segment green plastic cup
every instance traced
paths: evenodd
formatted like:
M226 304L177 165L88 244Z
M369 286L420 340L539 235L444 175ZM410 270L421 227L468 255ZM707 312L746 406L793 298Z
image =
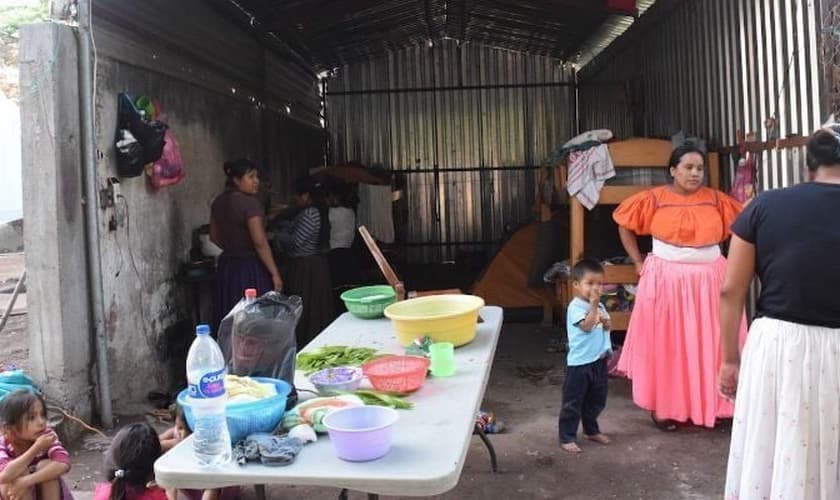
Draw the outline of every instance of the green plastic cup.
M431 372L434 377L445 377L453 375L455 371L454 345L449 342L440 342L429 345L429 350L431 361Z

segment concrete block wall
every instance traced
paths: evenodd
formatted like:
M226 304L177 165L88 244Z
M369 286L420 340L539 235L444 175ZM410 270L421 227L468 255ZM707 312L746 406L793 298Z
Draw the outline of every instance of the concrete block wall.
M116 206L102 212L101 221L103 274L107 331L113 379L112 391L117 410L130 411L132 404L141 403L150 389L169 389L171 374L167 368L173 346L180 343L171 336L188 338L191 330L192 289L178 280L180 265L189 259L193 230L209 221L209 204L224 188L223 161L243 156L259 160L262 147L260 135L260 111L232 99L207 92L182 81L131 66L123 62L107 59L98 64L96 109L99 183L104 187L109 177L117 177L113 141L116 128L117 94L125 90L134 96L147 95L159 100L180 148L187 169L186 178L177 185L155 190L146 176L121 179ZM108 222L112 217L118 222L116 231L109 231Z
M178 279L181 266L189 257L193 230L209 221L209 204L224 188L223 161L245 156L254 160L270 177L274 186L285 192L293 179L321 162L320 131L214 84L228 77L202 68L202 80L190 78L190 72L201 65L179 54L161 52L161 43L140 38L113 25L96 32L98 51L96 69L95 122L98 188L106 188L109 178L117 177L114 146L118 92L151 96L159 101L178 142L188 174L180 184L156 191L145 176L120 180L116 205L100 210L102 264L112 397L115 414L130 414L143 410L148 391L174 389L182 372L186 347L192 339L192 287ZM25 28L22 43L22 86L36 85L40 91L24 97L22 105L27 265L30 275L31 357L34 375L72 410L87 419L93 414L95 378L86 273L79 138L79 104L76 41L73 27L49 24ZM204 285L204 303L209 302L209 285Z
M24 239L26 251L28 317L30 336L30 365L33 375L44 387L47 398L84 419L90 419L93 407L93 363L86 266L80 159L77 56L75 35L69 26L55 24L25 25L21 31L20 65L22 88L21 115L22 121L23 205L26 228Z

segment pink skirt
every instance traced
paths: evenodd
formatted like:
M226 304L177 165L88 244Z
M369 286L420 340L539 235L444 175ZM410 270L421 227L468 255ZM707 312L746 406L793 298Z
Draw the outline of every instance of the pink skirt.
M624 372L632 382L633 399L637 405L654 413L659 420L669 419L713 428L717 418L727 418L733 415L734 406L717 393L717 375L721 362L719 312L719 301L725 266L724 257L709 263L683 263L667 261L651 255L645 261L625 341L618 364L618 370ZM746 336L746 320L742 319L740 337L742 346Z

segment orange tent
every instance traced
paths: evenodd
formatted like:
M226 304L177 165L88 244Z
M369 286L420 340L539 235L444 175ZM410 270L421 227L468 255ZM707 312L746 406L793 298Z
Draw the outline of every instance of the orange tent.
M531 288L527 286L528 278L534 258L538 237L538 223L532 223L523 227L513 234L494 257L485 271L473 288L472 293L483 298L487 304L510 308L543 307L547 304L553 303L554 299L553 293L549 287L537 288Z

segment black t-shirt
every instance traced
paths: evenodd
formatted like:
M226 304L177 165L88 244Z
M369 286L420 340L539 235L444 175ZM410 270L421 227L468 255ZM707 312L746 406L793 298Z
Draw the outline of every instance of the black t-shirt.
M840 196L840 185L817 183L805 183L792 187L763 193L750 203L732 225L732 232L756 247L756 269L762 286L758 301L758 315L801 324L840 328L840 297L838 293L840 282Z

